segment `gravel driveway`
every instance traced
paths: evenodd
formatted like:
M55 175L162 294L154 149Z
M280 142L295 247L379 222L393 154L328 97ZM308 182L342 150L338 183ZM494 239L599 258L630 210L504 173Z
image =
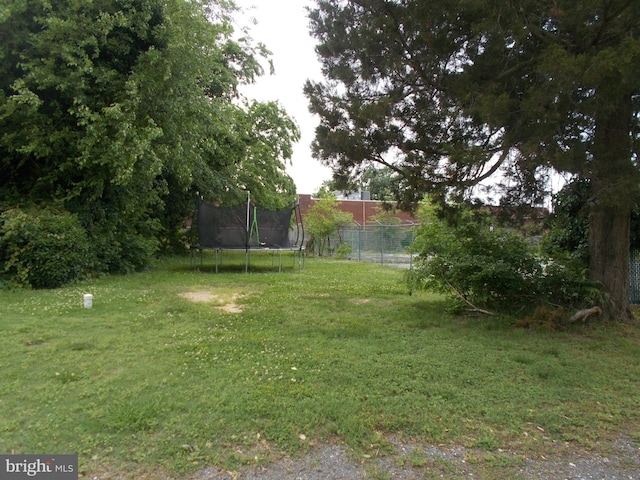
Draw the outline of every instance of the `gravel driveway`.
M527 458L522 455L506 451L488 452L460 447L443 447L410 445L393 440L395 455L359 462L353 459L343 447L326 444L314 446L306 455L296 459L284 457L269 465L258 467L248 467L240 471L230 472L211 467L206 468L184 480L318 480L395 479L411 480L424 479L462 479L475 478L480 479L565 480L640 480L640 445L628 439L623 438L598 445L597 453L573 448L566 444L558 448L558 455L551 458Z

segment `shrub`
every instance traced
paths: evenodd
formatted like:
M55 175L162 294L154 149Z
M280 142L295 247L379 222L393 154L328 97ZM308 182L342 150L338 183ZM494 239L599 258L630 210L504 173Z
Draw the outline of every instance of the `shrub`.
M79 278L89 270L91 263L90 245L85 231L80 224L76 216L64 211L47 208L30 207L9 209L0 215L0 258L3 264L3 269L13 283L34 288L56 288Z
M502 229L491 227L490 218L470 211L461 210L454 218L448 221L438 218L433 207L424 207L421 213L422 226L418 230L412 249L418 256L410 278L412 285L445 293L457 301L457 305L472 306L477 309L490 309L506 312L519 310L530 311L538 305L546 303L568 307L580 306L592 300L593 293L597 291L588 280L583 265L578 262L564 262L558 258L553 260L540 254L537 248L518 235Z
M344 259L348 258L349 256L352 252L352 247L350 244L346 243L341 243L336 252L336 254L339 258Z

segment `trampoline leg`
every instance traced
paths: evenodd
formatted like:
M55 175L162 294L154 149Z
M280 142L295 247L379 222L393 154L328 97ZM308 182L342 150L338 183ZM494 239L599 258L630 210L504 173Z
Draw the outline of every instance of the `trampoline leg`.
M191 254L190 263L193 270L196 271L198 268L198 266L196 254L196 250L199 252L200 256L200 268L202 268L202 249L200 249L196 247L192 248L191 249Z

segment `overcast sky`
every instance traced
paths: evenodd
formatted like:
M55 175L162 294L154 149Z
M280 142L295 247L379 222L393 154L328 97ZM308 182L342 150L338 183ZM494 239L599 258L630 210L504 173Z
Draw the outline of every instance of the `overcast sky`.
M301 139L294 147L292 165L287 166L287 171L295 181L298 193L307 194L316 192L324 181L331 178L331 171L312 158L310 147L318 120L308 112L308 103L302 92L306 79L322 80L320 68L314 49L315 43L309 32L305 6L313 6L312 0L236 0L237 4L246 11L238 17L238 22L250 26L251 36L255 41L264 43L271 52L276 75L266 75L258 79L256 84L243 88L242 92L248 97L261 101L278 101L297 123L301 132ZM249 25L253 18L257 25Z

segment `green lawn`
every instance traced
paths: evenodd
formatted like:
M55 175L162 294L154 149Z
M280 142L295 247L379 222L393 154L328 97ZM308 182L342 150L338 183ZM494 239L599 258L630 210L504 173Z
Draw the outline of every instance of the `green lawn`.
M298 454L320 441L343 443L361 458L392 453L388 438L392 433L420 442L478 447L488 452L553 450L554 442L567 441L588 449L600 438L623 434L640 442L640 329L633 327L588 327L560 333L517 328L513 320L455 317L445 313L441 297L423 293L407 294L401 270L354 262L308 259L301 273L284 258L287 271L280 273L271 268L271 259L257 255L250 274L242 274L244 257L237 259L239 267L213 274L213 257L206 257L202 271L192 272L188 259L165 260L147 272L125 276L111 276L52 291L0 291L0 451L7 453L79 453L82 478L98 470L145 472L159 469L170 472L190 471L212 463L228 468L270 460L275 454ZM191 292L214 294L210 302L194 302L180 295ZM82 293L93 293L93 309L82 309ZM233 267L233 258L227 257L225 267ZM219 307L236 307L230 314Z

